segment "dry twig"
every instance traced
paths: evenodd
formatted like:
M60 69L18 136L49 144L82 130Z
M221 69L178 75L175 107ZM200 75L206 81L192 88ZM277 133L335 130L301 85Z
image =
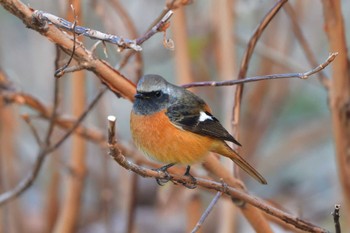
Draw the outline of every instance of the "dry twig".
M318 66L311 70L303 73L291 73L279 74L275 74L260 76L250 77L242 79L217 82L213 81L201 82L196 82L183 85L183 87L188 88L194 87L211 86L228 86L240 84L265 80L276 79L294 78L305 79L322 70L326 67L331 63L332 63L335 58L338 54L338 52L334 52L329 55L329 56L326 60L326 61L318 65Z

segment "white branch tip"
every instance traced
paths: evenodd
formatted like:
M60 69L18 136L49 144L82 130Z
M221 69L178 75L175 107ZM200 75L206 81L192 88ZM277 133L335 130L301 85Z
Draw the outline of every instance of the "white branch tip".
M108 121L113 122L117 121L116 120L116 117L112 115L110 115L107 117Z

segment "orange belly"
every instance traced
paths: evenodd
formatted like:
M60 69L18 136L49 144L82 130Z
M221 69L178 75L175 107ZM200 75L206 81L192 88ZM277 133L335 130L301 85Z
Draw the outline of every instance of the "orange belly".
M136 145L151 158L163 163L173 163L190 164L202 160L211 148L214 140L210 138L189 132L176 127L170 122L164 111L162 111L152 115L136 115L132 110L130 121L132 137Z

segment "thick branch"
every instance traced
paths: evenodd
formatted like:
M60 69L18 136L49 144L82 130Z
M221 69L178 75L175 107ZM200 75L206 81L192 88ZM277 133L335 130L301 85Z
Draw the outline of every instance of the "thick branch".
M329 91L329 103L332 116L332 124L335 143L339 178L342 186L347 212L350 212L350 165L349 161L350 141L350 79L348 55L345 33L345 28L343 20L341 2L340 0L323 0L323 7L325 28L329 41L330 50L338 51L339 55L337 59L333 64L333 67L331 83Z

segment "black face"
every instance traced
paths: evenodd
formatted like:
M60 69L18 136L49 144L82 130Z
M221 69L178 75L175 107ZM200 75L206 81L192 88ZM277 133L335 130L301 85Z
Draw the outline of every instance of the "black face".
M145 92L138 92L135 96L135 101L133 107L135 113L137 114L148 115L162 110L166 108L169 102L169 95L162 92L162 91L158 90L157 91Z

